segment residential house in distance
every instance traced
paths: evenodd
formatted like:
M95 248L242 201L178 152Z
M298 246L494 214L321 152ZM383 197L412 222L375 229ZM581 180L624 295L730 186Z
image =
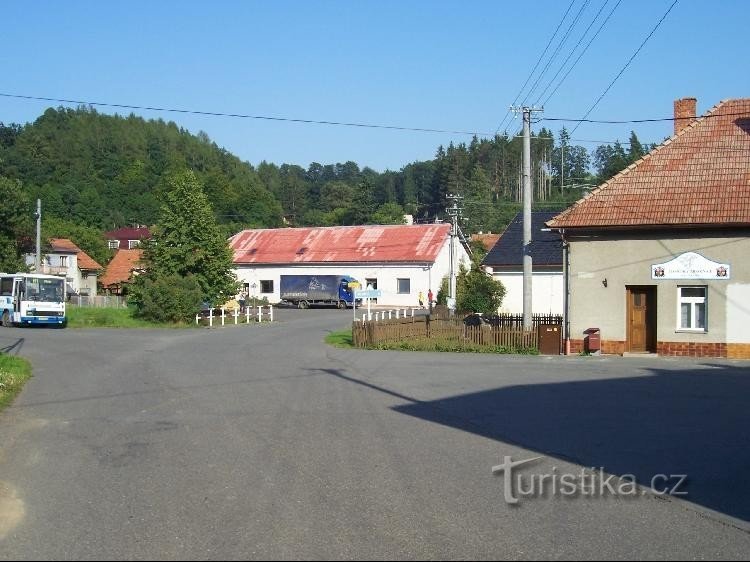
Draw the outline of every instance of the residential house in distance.
M145 226L125 227L104 233L108 242L109 248L115 250L130 249L134 249L140 246L143 240L147 240L151 238L151 231Z
M41 273L61 276L66 278L66 289L69 294L77 294L94 297L97 293L97 277L104 268L69 239L57 238L52 238L42 256ZM35 254L26 254L25 261L31 271L35 271Z
M561 233L568 249L570 297L568 336L572 353L583 349L586 329L599 327L602 351L606 353L654 353L680 356L750 358L750 182L750 99L724 100L701 117L696 117L696 99L689 98L675 101L675 135L552 220L547 225Z
M380 225L246 230L230 238L230 245L234 253L235 273L250 297L264 297L274 303L280 302L280 275L349 275L355 278L365 287L369 285L381 291L382 296L378 300L379 305L406 307L417 306L420 291L426 297L430 289L437 295L442 279L450 274L450 224ZM470 267L470 257L461 243L455 240L456 272L460 264Z
M142 270L141 261L144 250L136 249L124 249L118 251L108 265L104 274L101 279L100 283L102 288L107 294L116 295L123 295L127 293L127 285L132 282L134 276L138 274Z
M497 242L500 237L500 234L494 234L491 232L483 233L485 232L481 232L474 234L472 234L470 238L471 242L478 242L488 251L492 249Z
M531 249L533 270L532 277L532 313L562 315L564 300L563 264L563 248L560 234L547 229L545 223L553 218L558 213L550 212L532 212L532 240ZM499 313L523 314L523 214L519 213L514 218L484 259L481 266L496 280L502 282L506 291Z

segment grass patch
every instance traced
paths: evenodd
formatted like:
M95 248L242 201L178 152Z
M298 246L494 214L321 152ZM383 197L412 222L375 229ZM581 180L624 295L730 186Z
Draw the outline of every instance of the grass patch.
M154 328L177 327L186 327L190 324L181 324L161 323L151 322L135 317L133 308L100 308L68 306L67 311L68 327L75 328L101 327L122 328Z
M11 356L4 354L0 354L0 410L7 406L18 393L26 382L31 376L31 365L27 360L19 357Z
M329 333L325 339L325 343L340 348L353 348L353 340L351 328L346 330L342 330Z

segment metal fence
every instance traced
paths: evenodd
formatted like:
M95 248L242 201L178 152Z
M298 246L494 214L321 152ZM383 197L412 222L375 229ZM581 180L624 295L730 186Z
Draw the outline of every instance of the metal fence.
M68 303L81 307L110 308L127 308L127 297L115 295L94 296L70 295Z

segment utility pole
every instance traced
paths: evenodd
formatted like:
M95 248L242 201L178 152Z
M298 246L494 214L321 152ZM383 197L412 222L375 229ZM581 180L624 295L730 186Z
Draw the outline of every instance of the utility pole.
M37 198L37 209L35 214L36 222L36 246L35 269L36 273L41 273L41 200Z
M532 112L540 112L544 109L527 107L521 108L523 115L523 322L525 331L533 329L532 312L532 257L531 252L532 232L531 209L532 203L531 166L531 136L530 129ZM517 112L519 108L512 108Z
M457 268L455 250L455 241L458 236L458 221L461 214L461 209L458 203L464 198L460 196L451 194L446 198L453 203L446 211L451 218L450 245L450 284L448 305L451 311L455 311L456 307L457 289Z
M560 191L562 195L564 192L564 149L565 151L564 138L561 142L561 158Z

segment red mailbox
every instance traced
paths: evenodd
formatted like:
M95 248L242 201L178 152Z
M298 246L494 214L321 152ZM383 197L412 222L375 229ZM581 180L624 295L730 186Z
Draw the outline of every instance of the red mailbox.
M590 328L584 331L586 335L585 342L585 348L587 352L591 353L600 352L601 348L601 336L599 328Z

